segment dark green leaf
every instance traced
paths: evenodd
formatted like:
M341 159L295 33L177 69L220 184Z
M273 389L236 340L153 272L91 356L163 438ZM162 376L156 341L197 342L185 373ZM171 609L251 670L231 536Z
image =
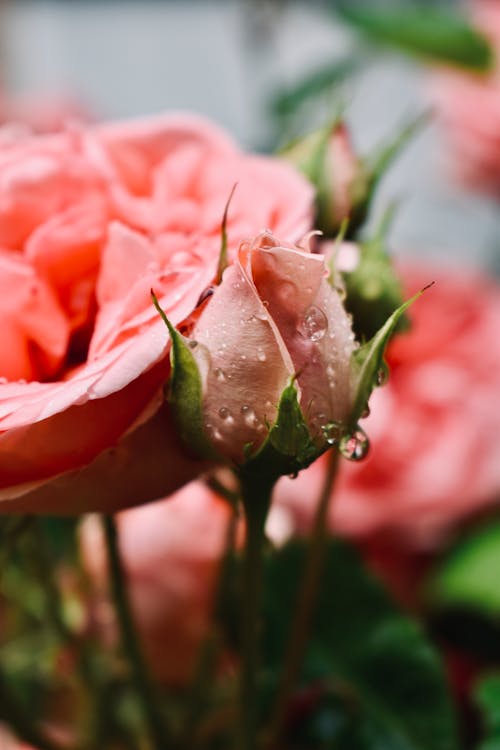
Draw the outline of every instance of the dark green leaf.
M380 585L365 569L357 554L344 543L330 541L328 549L303 675L303 685L323 684L328 699L312 702L309 719L316 721L323 711L322 740L326 742L329 731L331 744L320 744L316 733L317 743L309 746L353 750L457 750L455 721L439 657L417 623L399 612ZM284 637L294 606L298 581L305 564L306 544L295 542L276 552L268 562L265 584L265 625L263 637L264 663L270 675L279 673L284 651Z
M486 71L491 68L493 61L493 54L485 37L455 12L433 7L432 5L404 5L392 2L382 6L367 0L361 3L350 0L338 0L334 5L343 19L373 40L383 44L391 45L408 53L436 62L450 63L477 71Z

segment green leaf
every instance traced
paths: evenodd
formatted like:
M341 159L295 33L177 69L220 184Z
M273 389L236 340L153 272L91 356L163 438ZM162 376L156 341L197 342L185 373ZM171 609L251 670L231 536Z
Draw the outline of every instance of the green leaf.
M449 63L477 71L488 71L493 65L493 53L485 37L456 13L427 5L403 5L399 3L386 3L384 7L376 6L371 0L360 3L352 0L337 0L335 7L343 19L373 40L383 44L390 45L408 53L436 62Z
M298 393L293 381L283 390L278 407L277 419L270 429L267 438L256 454L249 457L248 461L244 464L243 471L249 474L272 477L276 479L281 476L294 473L308 466L321 452L313 442L298 401Z
M500 616L500 588L498 580L498 572L500 568L500 521L489 525L460 542L449 554L430 580L428 592L431 604L440 608L457 607L471 609L490 617Z
M351 425L355 425L364 411L370 395L377 383L380 370L384 368L384 353L391 336L403 315L410 305L414 303L431 284L430 284L404 303L396 310L392 314L371 340L364 344L351 355L351 365L353 401L353 407L351 417Z
M325 564L302 677L303 691L310 685L324 685L325 700L318 699L312 703L308 719L310 733L312 721L324 737L316 735L310 746L351 750L457 750L455 719L439 657L417 622L400 613L381 586L365 568L356 552L345 543L330 541L325 556ZM265 580L264 603L263 661L270 682L281 670L287 631L307 553L306 544L294 541L276 552L268 561ZM294 740L302 728L293 725ZM325 739L325 732L329 732L329 744L318 744Z
M196 343L185 338L173 327L161 307L155 294L151 291L153 303L166 325L169 333L172 345L170 354L172 369L169 385L168 401L172 409L173 416L182 441L196 456L209 458L215 457L215 453L205 433L203 421L203 395L202 382L198 365L190 347Z

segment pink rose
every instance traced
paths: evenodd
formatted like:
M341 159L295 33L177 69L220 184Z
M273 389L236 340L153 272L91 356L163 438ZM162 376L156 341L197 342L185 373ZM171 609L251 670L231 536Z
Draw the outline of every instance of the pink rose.
M270 158L244 155L218 128L194 116L175 115L70 131L54 136L0 141L0 237L2 348L0 355L0 492L4 510L79 511L145 501L169 493L200 471L200 465L182 455L162 401L162 387L169 373L168 341L163 324L150 302L150 287L154 288L173 325L181 328L196 307L201 293L213 282L218 262L221 216L233 184L238 183L228 216L229 253L231 261L240 240L266 227L295 242L309 229L312 189L291 167Z
M194 482L183 488L167 501L152 504L120 513L117 517L120 550L128 579L128 590L146 656L157 679L170 684L185 684L193 674L200 648L208 634L211 621L215 588L226 540L231 511L228 504L219 498L201 482ZM83 525L81 538L84 563L101 594L106 592L106 559L101 527L97 519L89 518Z
M251 242L241 243L236 262L226 270L221 284L208 301L193 330L192 337L197 344L192 351L199 367L203 388L203 414L206 431L217 451L237 464L243 463L246 446L252 445L255 452L268 435L268 427L276 422L280 397L289 382L295 378L299 391L299 401L309 430L320 446L326 447L328 425L348 423L353 403L350 357L356 347L350 321L339 295L329 282L324 257L284 245L266 231Z
M500 5L497 0L474 0L471 4L472 18L478 28L489 38L497 57L493 71L487 75L477 75L454 71L444 71L434 76L431 92L435 102L438 116L442 122L447 140L450 144L453 170L459 179L471 187L500 195Z
M416 543L432 544L435 534L443 531L455 522L500 499L500 463L498 459L498 436L500 432L500 346L497 339L500 326L500 289L488 280L468 272L409 267L403 272L409 294L433 278L437 282L421 303L414 305L408 312L414 324L410 332L397 336L390 346L387 358L391 370L388 384L374 393L370 402L371 414L364 424L372 446L367 459L358 466L342 462L334 500L331 507L331 523L337 531L350 536L365 536L393 530ZM277 501L293 511L299 528L308 528L324 476L324 460L320 460L294 480L282 479L277 489Z

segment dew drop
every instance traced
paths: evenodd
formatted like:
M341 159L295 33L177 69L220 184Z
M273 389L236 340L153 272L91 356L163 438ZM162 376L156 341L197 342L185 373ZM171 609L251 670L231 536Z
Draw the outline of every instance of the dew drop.
M389 374L388 368L386 364L380 368L377 373L376 381L378 386L382 386L386 384L388 380Z
M278 294L282 302L286 304L286 303L295 298L297 292L297 288L295 284L289 281L282 281L278 287Z
M219 417L227 424L230 425L234 424L234 418L232 414L232 413L228 407L221 407L218 412Z
M243 405L240 410L245 422L247 426L254 428L262 428L262 426L258 419L254 410L248 405Z
M188 347L191 349L195 349L198 345L198 342L194 340L190 340L188 343Z
M298 328L299 333L312 341L318 341L323 338L328 328L328 322L326 316L318 307L311 305L306 310Z
M222 439L222 435L218 429L214 427L211 423L206 423L205 425L205 429L208 436L211 440L218 441Z
M267 358L265 352L261 349L259 349L257 353L257 357L259 362L265 362Z
M324 423L321 428L323 433L324 438L329 445L333 445L338 442L342 434L342 423L335 421Z
M339 450L342 456L351 461L361 461L367 454L370 446L368 437L362 429L358 426L352 434L342 436L339 445Z
M214 370L214 374L216 378L219 382L224 382L226 378L226 374L224 372L221 368L215 368Z

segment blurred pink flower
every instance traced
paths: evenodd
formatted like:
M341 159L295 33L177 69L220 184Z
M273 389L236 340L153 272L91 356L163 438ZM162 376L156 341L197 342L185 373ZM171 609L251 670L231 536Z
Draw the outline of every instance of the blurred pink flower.
M500 197L500 3L496 0L472 0L471 7L472 20L491 42L497 59L493 71L486 75L475 74L448 70L435 74L431 86L431 94L435 102L437 114L442 123L445 135L450 145L452 169L459 180L476 189L487 191Z
M409 295L433 279L437 282L421 302L409 310L413 325L410 332L397 336L390 346L387 358L390 368L389 383L374 393L370 401L371 414L363 423L372 445L368 458L359 465L342 462L330 516L332 528L346 536L365 537L382 532L395 532L399 537L418 545L432 544L436 536L458 521L500 499L499 439L500 435L500 289L490 280L464 270L438 270L431 267L407 267L403 273ZM325 456L294 480L283 478L278 486L276 501L294 513L296 529L308 529L323 479Z
M243 154L221 130L196 116L172 115L130 122L74 129L53 136L0 139L0 315L3 345L0 354L0 497L3 510L46 512L52 510L71 512L131 504L163 496L200 472L199 464L186 458L181 451L162 403L162 387L169 373L167 333L151 303L150 290L153 286L173 325L182 326L196 307L201 293L214 281L218 259L222 213L234 182L239 184L231 204L227 226L230 261L240 241L266 227L295 242L310 228L312 188L296 171L279 160Z

